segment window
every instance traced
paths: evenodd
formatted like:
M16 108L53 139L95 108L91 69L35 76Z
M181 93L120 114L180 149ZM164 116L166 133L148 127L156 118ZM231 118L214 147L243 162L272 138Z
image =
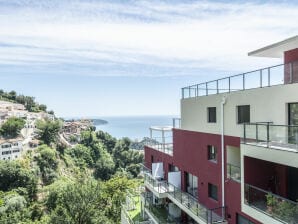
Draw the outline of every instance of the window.
M208 123L216 123L216 107L209 107L207 108L208 116Z
M186 182L186 184L187 192L193 196L197 198L198 194L198 180L197 176L193 175L189 173L185 172Z
M240 124L245 123L249 123L250 121L250 105L243 105L241 106L237 106L237 123Z
M208 183L208 196L213 199L217 201L218 200L217 187L218 186Z
M237 224L255 224L249 220L248 219L244 217L239 214L237 214Z
M216 150L215 146L209 145L207 146L208 150L208 160L217 161L217 148Z
M151 163L155 162L154 161L154 158L152 154L151 156Z

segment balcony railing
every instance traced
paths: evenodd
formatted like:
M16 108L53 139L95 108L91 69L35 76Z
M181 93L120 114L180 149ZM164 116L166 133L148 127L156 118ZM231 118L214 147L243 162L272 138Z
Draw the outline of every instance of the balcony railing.
M144 206L153 218L155 220L159 223L176 224L181 223L180 220L180 218L176 218L169 214L169 213L165 205L161 204L154 204L153 201L153 197L152 193L148 192L144 192L142 195L142 196L144 199Z
M272 193L251 185L245 183L245 198L244 203L260 211L273 218L283 222L291 224L298 223L298 203L287 199L277 195L273 194Z
M196 216L203 220L207 223L220 223L225 222L225 208L223 207L213 209L209 209L199 203L198 200L191 195L187 193L180 190L180 189L169 183L168 184L168 194L178 201L181 204L190 211Z
M243 125L243 134L242 143L247 144L265 147L282 150L286 150L296 152L298 152L298 126L288 125L274 125L270 122L266 123L262 122L263 123L249 123Z
M294 83L298 82L297 75L298 71L295 69L298 64L298 61L285 64L281 64L252 71L220 79L207 82L189 86L182 88L182 99L196 97L229 92L249 89L266 87L288 83Z
M167 193L167 185L166 181L160 180L159 180L155 178L149 173L144 173L144 175L145 183L149 185L150 187L154 189L154 191L160 194Z
M177 128L177 129L181 128L181 118L173 118L173 128Z
M151 175L151 170L145 166L143 165L145 184L151 185L149 186L154 189L155 192L162 193L166 193L171 196L175 199L187 209L191 212L196 216L203 220L207 223L221 223L225 222L225 207L222 207L211 209L206 208L206 207L199 203L197 199L188 193L186 192L181 191L180 189L166 181L161 181L155 178Z
M148 139L145 143L145 145L149 147L167 154L172 155L173 155L173 149L172 136L168 136L168 137L161 138L163 137L157 138L152 138Z
M227 178L232 179L239 182L241 181L241 170L239 166L237 166L227 163Z

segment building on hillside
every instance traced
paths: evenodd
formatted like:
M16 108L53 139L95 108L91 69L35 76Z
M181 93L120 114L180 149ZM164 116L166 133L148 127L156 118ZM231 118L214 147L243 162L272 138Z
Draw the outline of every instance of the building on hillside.
M194 223L205 224L210 223L253 224L267 224L298 223L298 63L298 36L288 39L249 53L249 56L283 58L285 63L208 82L182 88L181 111L181 125L172 129L159 127L150 128L151 137L160 136L145 146L145 167L144 171L146 191L143 195L142 209L152 223Z
M0 159L3 160L13 160L19 158L23 150L23 145L22 143L24 139L20 138L16 138L14 139L0 139Z
M6 101L1 101L0 99L0 110L3 109L7 109L11 111L12 110L26 110L25 106L22 104L14 103Z

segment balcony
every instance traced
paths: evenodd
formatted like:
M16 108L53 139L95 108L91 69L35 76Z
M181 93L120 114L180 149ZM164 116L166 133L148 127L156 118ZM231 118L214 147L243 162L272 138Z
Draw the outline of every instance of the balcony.
M297 77L298 73L297 67L298 63L297 61L286 64L282 64L247 72L241 74L235 75L220 79L198 84L189 86L182 88L182 99L190 98L195 97L206 96L216 94L225 93L256 88L268 87L278 85L293 83L297 83L298 81Z
M167 154L172 156L173 154L173 147L172 126L153 126L151 127L150 128L150 138L146 141L145 145L156 150Z
M144 202L144 209L147 214L154 223L158 224L162 223L165 224L176 224L181 223L181 218L179 213L178 217L175 217L169 213L169 210L165 203L158 203L154 202L153 196L150 192L146 192L142 194L142 195Z
M298 203L282 197L280 196L264 190L260 188L247 184L245 184L245 198L244 203L249 206L265 214L282 223L287 223L291 224L298 223Z
M270 122L262 122L260 123L252 123L244 124L243 129L243 137L240 142L243 144L252 145L262 147L293 152L298 153L298 126L280 125L274 125Z
M145 186L153 192L156 196L160 198L164 198L168 196L166 194L167 192L167 186L166 181L161 180L161 178L159 178L153 177L152 172L150 169L143 165L142 166L142 172L141 172L144 177Z
M233 165L228 163L227 166L227 178L230 179L235 180L233 181L241 182L241 170L239 166Z
M204 206L198 202L198 200L191 195L187 193L182 191L178 188L168 183L168 198L176 204L185 212L198 223L226 223L225 216L225 209L226 208L222 207L211 209L209 209Z

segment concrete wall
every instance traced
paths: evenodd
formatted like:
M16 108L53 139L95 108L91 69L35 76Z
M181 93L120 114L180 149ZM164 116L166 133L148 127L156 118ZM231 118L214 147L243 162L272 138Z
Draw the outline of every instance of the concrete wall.
M237 105L250 105L250 122L260 122L271 121L277 124L287 124L287 103L298 102L298 83L295 84L283 85L239 91L230 93L225 93L214 95L191 98L181 100L181 128L186 130L209 133L220 134L221 132L221 108L220 103L224 95L228 97L224 108L225 115L224 117L225 127L225 135L232 136L242 136L243 129L243 125L237 123ZM207 107L217 107L217 123L207 123Z
M227 146L226 148L227 152L227 163L240 167L240 147Z

